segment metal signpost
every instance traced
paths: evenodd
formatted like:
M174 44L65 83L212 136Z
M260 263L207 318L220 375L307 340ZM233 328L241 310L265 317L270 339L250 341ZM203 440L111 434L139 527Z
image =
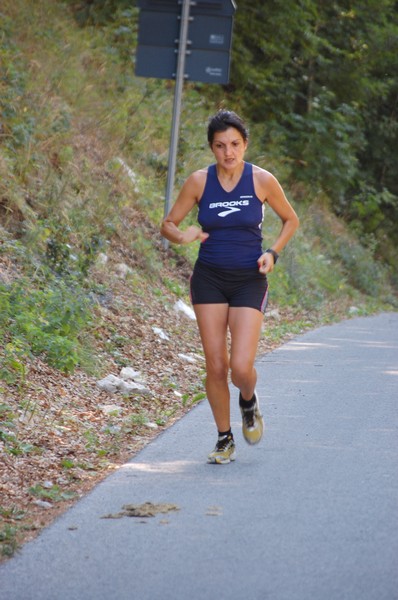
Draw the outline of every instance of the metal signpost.
M183 85L184 80L223 84L228 83L233 21L233 17L236 7L234 0L137 0L140 9L138 39L135 74L138 76L171 79L175 79L175 87L165 204L164 214L167 215L171 206L175 175ZM164 247L168 248L168 241L164 239Z

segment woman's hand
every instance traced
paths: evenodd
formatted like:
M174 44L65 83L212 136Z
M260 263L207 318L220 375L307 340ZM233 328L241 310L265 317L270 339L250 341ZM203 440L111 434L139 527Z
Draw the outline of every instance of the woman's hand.
M161 235L173 243L180 244L188 244L197 240L203 242L208 238L209 234L203 232L199 226L194 225L190 226L184 231L179 230L179 226L185 218L198 203L203 193L207 176L207 169L197 171L188 177L183 186L174 205L169 213L164 219L160 230Z
M209 234L204 232L200 227L193 225L187 228L182 234L180 244L186 244L191 243L198 240L202 243L209 237Z
M267 252L261 255L257 262L258 262L259 269L260 273L265 274L272 272L274 268L274 258L272 254Z

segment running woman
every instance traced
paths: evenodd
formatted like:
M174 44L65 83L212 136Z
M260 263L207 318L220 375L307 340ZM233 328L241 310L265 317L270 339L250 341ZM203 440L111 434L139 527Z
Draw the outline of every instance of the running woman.
M191 299L196 316L206 361L206 391L218 432L216 447L208 456L208 463L225 464L236 459L235 444L230 421L230 392L228 379L229 371L232 383L238 388L243 437L250 444L257 444L262 438L264 426L256 389L257 373L254 365L267 299L267 274L272 271L280 253L291 238L299 225L299 220L277 180L270 172L244 161L244 157L248 144L248 131L244 122L234 111L220 110L209 121L207 134L209 146L215 157L215 164L192 173L184 183L174 205L162 223L161 234L172 243L187 244L199 240L201 244L190 282ZM279 235L271 246L263 252L261 231L266 202L281 220L282 226ZM180 225L184 219L197 205L199 226L193 225L183 230ZM227 339L228 329L230 333L230 351Z

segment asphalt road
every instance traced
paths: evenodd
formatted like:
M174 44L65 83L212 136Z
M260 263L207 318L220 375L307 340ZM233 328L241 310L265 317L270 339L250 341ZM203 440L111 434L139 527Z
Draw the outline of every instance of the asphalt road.
M258 388L267 431L258 447L246 446L241 434L236 391L233 404L233 423L237 448L237 461L228 465L207 465L205 459L215 442L215 431L207 402L202 403L143 450L134 459L104 481L12 559L0 566L0 600L398 600L398 314L392 313L366 318L358 318L301 335L277 350L258 359ZM124 504L148 502L176 504L180 510L149 518L125 517L117 519L102 519L104 515L119 512Z

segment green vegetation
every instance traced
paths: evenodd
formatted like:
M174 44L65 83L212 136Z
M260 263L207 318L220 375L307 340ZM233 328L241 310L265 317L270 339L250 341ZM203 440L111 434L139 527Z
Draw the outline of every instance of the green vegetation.
M70 4L39 2L28 10L25 1L6 2L1 17L1 107L3 130L0 149L1 235L0 254L19 266L19 277L0 283L0 328L6 333L1 355L2 376L10 382L24 379L24 355L43 355L50 364L67 373L90 362L84 344L90 331L94 284L89 274L99 252L105 250L116 236L121 236L140 261L140 277L151 279L160 248L154 234L162 215L172 97L172 89L168 81L137 79L133 74L138 10L121 1ZM178 185L190 170L208 160L204 132L206 117L220 101L244 112L252 122L252 144L249 158L277 172L301 218L302 229L287 251L273 283L273 303L320 311L325 303L344 297L366 306L368 297L380 300L380 306L394 304L392 249L397 231L391 227L397 206L396 165L385 150L388 138L392 144L397 129L391 97L398 81L393 76L394 19L389 19L393 3L386 1L377 4L376 18L368 21L369 2L359 3L353 8L319 6L317 2L292 3L291 12L277 2L263 8L241 1L237 12L231 85L225 90L199 84L186 85L181 131ZM390 112L382 131L380 120L367 118L380 109L374 103L382 85L385 112L390 101ZM134 209L146 218L133 232L129 227L129 216ZM272 239L278 224L271 218L265 229L265 239ZM165 285L179 297L183 294L180 283L168 280ZM193 261L197 248L179 248L175 251ZM379 167L360 175L376 153ZM388 53L377 52L379 63L371 52L380 42ZM245 35L249 28L261 27L262 36ZM124 167L132 165L134 181L128 181ZM271 34L278 28L284 33L280 41ZM387 68L390 78L379 78ZM333 215L346 215L346 223ZM376 172L383 172L383 181L377 179Z
M327 195L331 210L346 221L357 233L371 241L375 250L396 270L397 234L395 224L398 217L398 169L395 157L398 140L397 104L398 82L398 21L395 0L342 0L328 3L311 0L303 2L273 0L265 3L239 0L236 20L231 99L239 93L246 114L256 123L269 152L279 161L283 156L287 180L293 185L303 182L312 197L319 189Z
M239 0L235 18L230 85L224 87L195 85L207 99L207 104L224 103L243 111L254 127L258 144L253 156L258 160L266 146L266 163L272 162L292 189L302 182L307 199L313 202L313 195L321 191L328 197L331 210L351 226L394 270L393 277L396 282L396 250L398 238L395 225L398 215L398 169L395 157L398 139L397 113L398 25L395 0L341 0L331 3L308 0L299 3L293 0L262 2ZM117 36L117 51L123 54L128 66L134 62L137 15L125 0L87 0L77 3L71 0L78 23L112 30ZM186 139L191 144L192 137L185 138L183 130L181 138L181 158L186 155ZM185 118L182 128L190 126Z
M71 492L63 491L57 485L53 485L46 487L41 485L37 485L29 489L32 496L36 497L42 500L50 500L54 502L59 502L63 500L69 500L73 498L75 494Z
M0 151L1 236L0 255L18 267L18 277L0 281L0 325L5 341L0 353L1 375L8 382L24 381L24 356L42 355L50 364L66 373L95 362L88 351L96 293L90 270L100 252L105 252L114 239L121 236L139 262L139 278L152 279L160 262L157 228L162 215L173 89L168 81L137 79L133 75L138 10L123 1L82 3L38 2L28 8L25 1L5 2L1 17L1 97L2 133ZM393 75L394 20L389 19L393 2L377 3L376 18L368 21L369 2L357 3L355 9L319 6L317 2L293 3L290 11L277 2L263 8L241 0L237 11L231 84L224 90L196 83L185 86L177 186L192 169L209 161L204 132L206 118L220 102L244 112L253 125L249 159L276 172L300 216L303 227L284 255L273 282L272 303L321 312L328 302L360 303L362 312L395 305L393 250L397 233L391 226L397 210L396 165L385 150L397 138L392 96L398 80ZM279 224L270 216L266 219L265 238L272 239ZM178 298L185 293L180 282L167 279L165 284ZM382 86L385 116L381 127L376 100ZM197 247L174 250L193 262ZM128 222L133 213L139 216L139 226L131 229ZM380 42L388 53L377 52L378 63L372 53ZM377 168L364 169L377 153ZM133 182L125 173L126 164L133 168ZM245 35L254 28L261 27L261 35ZM279 29L284 35L276 37L271 33ZM391 76L381 78L386 69Z
M5 333L5 342L1 373L6 382L13 383L18 375L23 375L23 356L32 354L44 355L48 363L65 373L71 372L78 364L83 364L85 352L80 340L81 330L86 328L90 318L90 314L87 299L68 287L63 280L54 280L42 289L32 287L32 280L22 276L12 286L0 285L0 326Z
M24 492L34 499L58 503L76 495L68 488L83 472L92 474L108 467L108 457L133 451L127 438L143 443L148 424L162 426L204 398L200 365L193 380L183 386L176 372L165 367L158 378L161 391L148 400L122 398L124 416L94 414L93 402L83 409L63 386L75 373L100 375L108 362L118 368L129 365L136 356L150 368L156 361L152 347L144 348L153 320L180 298L188 301L187 273L197 254L197 245L162 250L158 229L163 213L174 86L170 81L136 78L133 73L139 11L130 0L3 0L0 9L0 380L0 447L7 461L30 461L28 470L39 474ZM231 83L224 87L187 82L184 89L176 183L177 189L189 172L212 161L205 134L207 118L221 105L242 112L250 124L251 140L247 158L276 174L301 218L301 229L278 261L278 267L271 277L271 308L279 308L281 317L267 322L266 341L272 345L313 326L349 316L397 309L398 178L395 151L397 146L398 28L393 0L321 3L238 0L234 31ZM10 557L22 536L24 513L17 506L1 506L0 550ZM80 449L58 457L61 484L46 485L46 445L69 434ZM38 357L52 367L59 380L54 386L55 407L41 381L35 381L29 368ZM117 282L97 268L104 256L111 256L113 266L124 259L130 268L123 283L123 297L113 295ZM273 239L280 225L268 210L264 228L265 245ZM115 317L120 311L132 324L124 330ZM179 337L186 325L174 323L172 334ZM109 304L114 310L106 322ZM40 425L48 432L40 438ZM197 352L194 341L188 351Z

